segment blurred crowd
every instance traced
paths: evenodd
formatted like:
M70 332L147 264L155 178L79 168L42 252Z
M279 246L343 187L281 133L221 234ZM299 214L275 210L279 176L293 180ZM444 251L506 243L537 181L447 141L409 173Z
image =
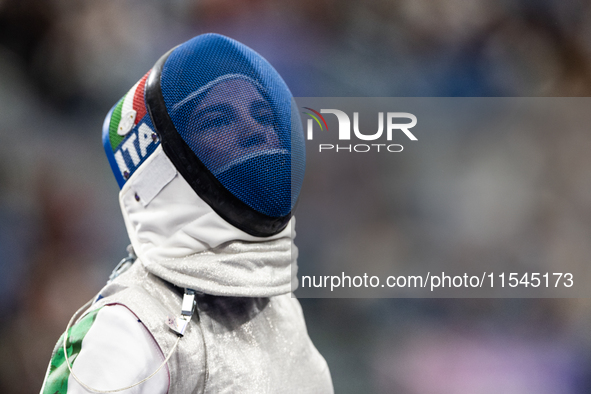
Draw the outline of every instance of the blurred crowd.
M591 3L579 0L167 0L0 0L0 393L38 393L54 345L73 312L99 290L124 254L128 242L117 201L118 188L103 154L100 134L103 117L122 95L170 48L202 32L220 33L239 40L265 56L283 76L295 96L477 96L588 96L591 92ZM329 364L337 393L453 394L460 393L578 394L591 392L591 301L583 299L301 299L310 335ZM383 239L383 253L409 260L436 256L463 261L484 258L493 264L547 258L568 261L590 261L591 217L591 132L583 130L565 135L477 135L447 140L439 156L410 158L403 168L383 168L392 183L378 186L386 190L385 213L371 209L362 212L369 237ZM346 224L337 199L316 208L308 202L323 201L323 187L308 179L297 216L311 222L315 209L332 213L313 236L298 232L301 267L322 264L328 247L353 253L349 239L329 239L333 229ZM343 193L359 196L354 180L364 174L353 169L337 180ZM500 203L503 190L523 189L522 199ZM455 185L458 195L433 196L434 190L442 184ZM426 159L441 165L432 178L420 169ZM518 157L505 149L508 140L526 154ZM478 210L481 205L492 206L489 212Z

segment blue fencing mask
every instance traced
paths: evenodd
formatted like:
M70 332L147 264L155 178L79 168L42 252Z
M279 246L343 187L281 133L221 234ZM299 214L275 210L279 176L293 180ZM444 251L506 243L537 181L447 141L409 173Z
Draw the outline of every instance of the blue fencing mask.
M252 235L265 237L276 234L285 228L289 220L302 185L305 167L305 148L301 123L297 109L292 107L292 95L282 78L266 60L251 49L236 41L217 34L205 34L194 38L169 51L153 67L145 83L145 106L163 149L176 168L197 194L223 218L236 227Z

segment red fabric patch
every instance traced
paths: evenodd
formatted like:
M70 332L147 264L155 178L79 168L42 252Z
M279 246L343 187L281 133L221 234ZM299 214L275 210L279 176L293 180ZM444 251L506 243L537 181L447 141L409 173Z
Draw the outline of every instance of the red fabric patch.
M142 78L139 83L136 89L134 94L132 106L136 113L135 124L137 125L140 120L144 117L147 112L144 99L144 93L145 83L150 72L148 71Z

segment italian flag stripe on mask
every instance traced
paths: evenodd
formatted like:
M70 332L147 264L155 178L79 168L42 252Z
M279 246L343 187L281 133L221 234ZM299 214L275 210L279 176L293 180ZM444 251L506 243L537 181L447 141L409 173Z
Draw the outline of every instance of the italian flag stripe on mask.
M144 100L144 93L145 83L150 72L148 72L139 80L119 102L116 107L111 118L109 128L109 137L111 144L111 148L115 151L132 127L136 125L147 113Z

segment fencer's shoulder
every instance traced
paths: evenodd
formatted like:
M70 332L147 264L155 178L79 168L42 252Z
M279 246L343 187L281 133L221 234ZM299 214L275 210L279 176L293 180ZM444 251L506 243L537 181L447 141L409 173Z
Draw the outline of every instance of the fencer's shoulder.
M90 387L101 390L112 390L132 385L153 373L164 360L164 356L150 333L139 319L126 306L114 304L96 308L87 313L69 330L66 345L71 371L67 366L63 350L63 337L58 341L46 377L42 393L87 393L79 381ZM169 384L169 374L165 366L151 379L136 388L134 393L167 393Z
M124 292L140 293L142 297L154 298L155 293L152 291L157 287L166 286L166 283L159 278L150 273L145 269L141 260L137 259L134 263L129 266L125 271L119 273L118 276L111 280L103 287L99 293L97 300L98 301L104 298L117 298L117 294Z
M182 295L177 288L147 271L139 258L129 269L106 285L98 294L94 307L100 307L104 305L117 304L124 305L143 321L147 328L153 333L168 316L179 311Z
M169 380L175 384L169 386L169 394L193 392L204 385L205 374L196 373L186 376L182 372L187 365L194 365L202 367L205 354L205 349L200 330L193 329L185 332L182 346L176 347L178 340L178 335L171 330L167 324L171 316L180 315L182 298L182 290L146 271L141 261L137 260L131 268L112 281L100 291L98 298L93 307L98 308L104 305L123 305L139 319L154 339L162 353L168 355L175 351L175 356L168 360Z

